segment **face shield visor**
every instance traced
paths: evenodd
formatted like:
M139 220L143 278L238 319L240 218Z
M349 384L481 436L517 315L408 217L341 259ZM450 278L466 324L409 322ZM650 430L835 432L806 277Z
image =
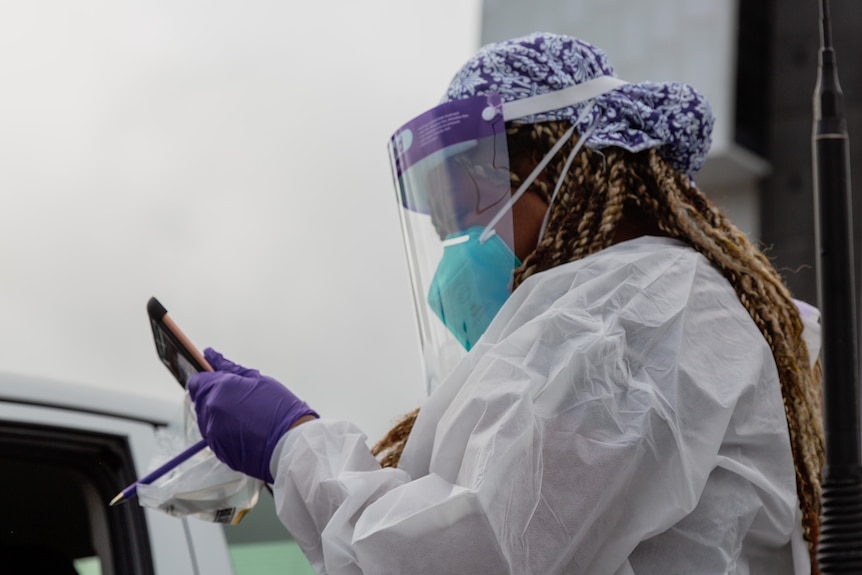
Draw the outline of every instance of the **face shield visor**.
M492 95L455 101L440 105L403 126L392 138L389 146L418 317L426 370L433 365L450 366L474 345L510 293L512 272L519 264L514 252L509 162L504 121L499 99ZM435 381L444 374L434 374Z
M604 78L603 86L588 86L596 80L551 94L505 103L494 93L444 103L415 118L400 128L390 140L389 149L417 315L428 391L432 390L478 340L511 293L513 273L521 264L514 252L514 226L511 207L574 131L574 125L513 195L505 126L506 121L588 100L623 83L615 78Z

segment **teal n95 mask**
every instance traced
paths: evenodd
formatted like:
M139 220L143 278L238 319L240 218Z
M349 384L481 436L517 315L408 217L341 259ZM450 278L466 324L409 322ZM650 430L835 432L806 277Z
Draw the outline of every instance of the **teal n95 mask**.
M484 228L475 226L463 232L451 234L443 241L443 255L432 280L428 295L428 303L431 309L468 352L484 332L511 293L512 272L522 264L506 243L495 233L483 242L481 238Z
M514 254L514 225L511 208L574 132L574 126L561 138L517 189L512 191L509 154L506 137L506 122L590 99L625 83L615 78L602 77L558 92L504 103L498 95L492 93L444 103L415 118L400 128L391 138L389 148L418 322L427 389L429 393L479 340L511 294L514 270L522 264ZM584 136L570 154L567 167L584 141Z

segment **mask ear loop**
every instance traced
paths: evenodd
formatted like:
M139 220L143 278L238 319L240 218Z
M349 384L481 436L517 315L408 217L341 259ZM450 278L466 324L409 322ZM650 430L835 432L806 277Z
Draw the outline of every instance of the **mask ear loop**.
M538 237L540 242L544 236L550 217L552 207L563 182L567 176L574 159L577 154L583 147L585 143L595 129L597 122L594 122L579 138L575 146L570 153L556 184L548 205L548 207L542 223Z
M590 102L581 113L572 125L554 145L519 187L488 224L480 235L479 242L484 243L496 233L494 229L497 224L504 215L525 192L574 133L576 126L585 119L594 106L594 102ZM558 182L554 192L555 196L575 154L583 144L598 122L596 120L587 131L586 135L578 140L574 150L567 161L564 173ZM550 204L545 216L546 222L550 209ZM539 237L541 238L544 232L544 223Z
M522 196L564 144L570 139L574 132L575 128L574 125L567 130L519 187L516 191L501 208L488 224L483 231L479 238L480 244L486 241L496 233L494 229L497 224L507 211L509 211L517 200Z

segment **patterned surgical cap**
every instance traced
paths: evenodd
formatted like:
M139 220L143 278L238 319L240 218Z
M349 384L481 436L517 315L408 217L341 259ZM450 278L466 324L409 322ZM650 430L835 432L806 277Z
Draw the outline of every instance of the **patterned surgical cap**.
M623 85L590 101L540 114L519 120L533 122L553 120L566 120L575 123L582 112L592 103L593 107L576 126L578 133L585 133L589 126L596 125L584 145L594 149L617 146L635 153L653 147L677 169L691 177L703 166L709 148L714 120L708 101L690 85L676 82L659 83L644 82ZM499 94L504 102L512 101L559 90L603 75L614 76L614 72L603 51L583 41L571 37L548 33L536 33L531 35L485 46L463 66L453 79L444 98L445 102L491 93Z

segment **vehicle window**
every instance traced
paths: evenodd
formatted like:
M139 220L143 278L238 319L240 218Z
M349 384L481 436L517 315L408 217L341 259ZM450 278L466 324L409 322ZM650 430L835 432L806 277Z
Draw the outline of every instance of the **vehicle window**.
M154 575L144 515L140 507L129 505L109 509L107 503L119 490L134 479L131 456L125 438L56 427L0 422L0 505L4 511L0 516L0 564L3 572L11 575L37 573L41 575Z
M276 514L272 497L268 490L264 489L257 504L242 520L239 525L224 527L235 575L282 575L286 573L293 575L314 575L314 571L295 542L281 523Z

